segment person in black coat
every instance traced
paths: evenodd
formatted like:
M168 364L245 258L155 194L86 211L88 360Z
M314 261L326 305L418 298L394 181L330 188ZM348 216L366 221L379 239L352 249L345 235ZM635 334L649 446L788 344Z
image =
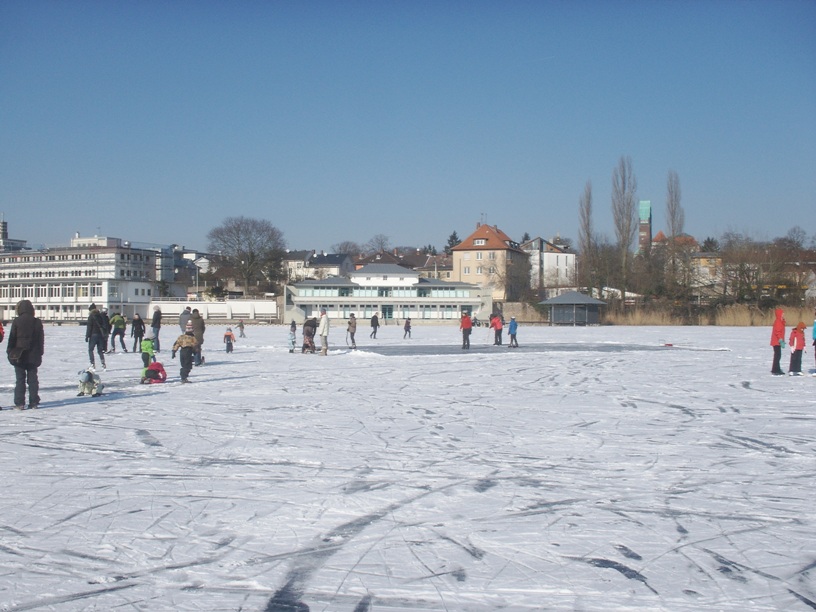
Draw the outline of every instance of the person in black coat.
M14 397L15 408L21 410L26 409L26 386L28 389L28 395L29 403L27 408L37 408L40 402L39 391L38 368L41 364L44 351L44 333L42 323L35 315L34 307L29 300L25 299L17 303L16 308L17 318L13 321L7 344L7 356L10 363L14 366L16 378Z
M95 368L94 348L96 349L100 359L103 369L106 368L105 359L105 354L107 343L107 333L104 319L95 304L91 304L88 318L86 326L86 334L85 339L88 344L88 351L91 368Z
M155 353L159 353L160 351L159 335L161 326L162 318L162 313L159 306L154 306L153 311L151 322L151 327L153 332L154 346Z
M145 332L145 325L143 320L138 313L135 313L131 323L131 336L134 340L133 344L132 353L141 352L141 345Z

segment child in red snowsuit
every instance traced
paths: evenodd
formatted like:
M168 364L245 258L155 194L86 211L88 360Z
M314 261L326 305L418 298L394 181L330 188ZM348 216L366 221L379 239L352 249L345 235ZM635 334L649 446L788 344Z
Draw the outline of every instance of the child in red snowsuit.
M163 383L166 381L167 375L165 370L160 362L153 362L148 367L143 369L141 383L145 384L146 383L152 384L159 383Z
M804 331L806 327L804 322L799 322L796 327L792 330L789 338L789 342L791 353L790 365L789 370L789 375L802 375L801 368L802 355L804 351L805 341Z

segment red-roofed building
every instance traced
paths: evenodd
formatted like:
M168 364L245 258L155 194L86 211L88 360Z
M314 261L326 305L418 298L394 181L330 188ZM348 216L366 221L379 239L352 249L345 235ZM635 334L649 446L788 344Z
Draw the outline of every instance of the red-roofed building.
M529 264L528 255L521 249L519 244L495 226L478 223L475 231L451 249L453 261L453 280L474 284L490 290L494 301L518 301L529 287Z

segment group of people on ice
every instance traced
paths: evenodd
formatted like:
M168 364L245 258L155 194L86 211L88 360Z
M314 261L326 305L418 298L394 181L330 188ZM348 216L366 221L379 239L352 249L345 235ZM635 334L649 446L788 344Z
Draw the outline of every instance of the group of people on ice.
M115 340L119 338L123 352L128 352L123 339L127 323L124 317L117 312L108 320L107 309L100 309L92 303L89 309L85 339L88 344L89 367L79 373L79 396L100 396L104 385L96 371L96 357L98 356L102 370L106 371L105 355L115 353ZM132 352L141 354L142 366L140 381L144 384L164 383L167 379L167 372L155 356L160 352L159 335L162 319L161 309L155 305L151 326L147 327L138 313L134 314L131 324L131 336L134 340ZM206 324L199 311L188 306L179 316L179 326L182 333L175 341L171 349L171 359L179 355L181 383L190 383L189 375L193 367L206 363L202 351ZM236 339L231 327L227 327L223 337L226 353L232 353ZM237 324L241 337L245 337L243 319ZM109 332L111 340L111 349L107 350Z
M330 323L326 308L320 308L319 317L310 317L305 320L302 327L302 338L301 353L317 353L316 338L319 337L321 346L320 354L324 356L328 354L328 338ZM460 322L463 340L462 349L470 349L470 336L476 320L467 312L463 312ZM494 330L494 345L502 345L502 337L504 326L504 321L502 315L490 315L490 322L489 327ZM356 336L358 321L354 313L350 313L346 329L347 337L346 344L353 349L357 349ZM514 315L507 326L509 337L508 348L518 348L517 336L518 324ZM290 353L294 353L297 346L297 322L292 320L289 327L288 343ZM371 330L369 337L375 340L380 326L378 313L374 313L370 320ZM403 339L410 339L412 332L412 322L410 318L406 318L403 324Z
M464 312L461 317L460 322L460 329L462 332L462 349L469 349L472 330L475 325L475 317L472 317L469 312ZM494 346L499 346L503 344L503 331L505 324L503 316L498 314L490 314L488 327L494 330ZM509 337L509 341L508 348L518 348L517 335L518 325L515 316L511 316L511 320L507 326Z
M775 313L775 320L773 324L770 342L773 350L773 357L771 373L777 376L785 375L780 363L782 351L786 346L785 336L786 332L786 322L783 308L776 308ZM792 328L787 343L790 349L790 358L788 376L802 376L802 358L806 344L805 334L806 324L801 321ZM814 311L814 325L812 329L812 345L816 348L816 311ZM816 370L814 370L814 376L816 376Z

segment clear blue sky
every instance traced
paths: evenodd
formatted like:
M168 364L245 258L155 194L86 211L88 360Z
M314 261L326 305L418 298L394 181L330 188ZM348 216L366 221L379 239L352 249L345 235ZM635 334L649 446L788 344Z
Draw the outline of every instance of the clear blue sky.
M524 234L578 238L578 201L588 179L593 183L596 230L614 240L610 209L612 171L621 155L632 157L639 197L653 202L656 231L664 227L667 171L679 173L687 231L699 239L737 230L761 239L783 235L796 224L816 234L816 1L446 1L361 2L3 0L0 6L0 207L13 237L48 246L66 244L74 232L205 249L207 232L231 214L267 219L282 231L290 248L327 250L340 241L366 242L376 234L386 234L394 245L444 245L453 230L466 237L480 220L497 225L517 240Z

